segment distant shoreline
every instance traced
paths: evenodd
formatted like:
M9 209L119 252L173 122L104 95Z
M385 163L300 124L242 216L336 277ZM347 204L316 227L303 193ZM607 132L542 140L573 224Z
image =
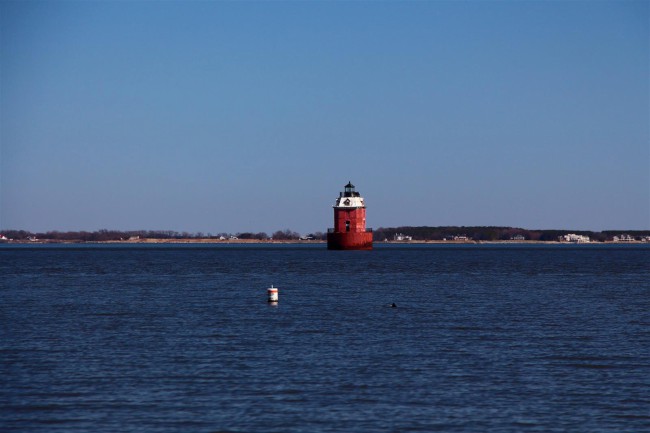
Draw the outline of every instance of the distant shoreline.
M146 238L134 240L100 241L66 240L56 240L40 239L32 241L28 240L14 240L1 242L0 245L20 244L25 245L32 244L36 245L43 244L94 244L117 245L160 244L199 244L222 245L253 244L327 244L326 240L268 240L248 239L224 240L204 238L194 239L150 239ZM650 242L640 241L594 241L581 243L571 242L528 240L506 240L484 241L462 240L458 241L450 240L412 240L410 241L374 241L374 244L407 245L435 244L440 245L534 245L540 244L557 245L589 245L620 244L624 245L631 244L650 245Z
M591 243L595 244L616 243L650 243L650 230L608 230L599 232L574 230L532 230L513 227L485 226L416 226L399 226L371 230L376 244L436 244L441 245L500 244L562 244ZM63 244L78 243L113 244L204 244L218 245L227 244L317 244L326 242L326 233L320 232L302 234L289 230L279 230L270 234L264 232L210 233L192 233L167 230L144 230L126 231L102 229L94 232L82 231L70 231L64 232L54 231L35 233L23 230L8 230L0 231L0 243L12 242L24 244L35 243L59 243Z

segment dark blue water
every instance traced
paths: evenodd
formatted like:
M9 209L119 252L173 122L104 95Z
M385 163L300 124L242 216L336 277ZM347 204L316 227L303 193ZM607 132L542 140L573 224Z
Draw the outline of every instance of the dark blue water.
M426 246L378 247L373 252L328 252L321 246L199 247L0 247L0 430L4 432L496 432L650 432L650 248L646 246L513 246L491 247L474 245L465 247ZM280 287L280 303L275 307L266 303L266 287Z

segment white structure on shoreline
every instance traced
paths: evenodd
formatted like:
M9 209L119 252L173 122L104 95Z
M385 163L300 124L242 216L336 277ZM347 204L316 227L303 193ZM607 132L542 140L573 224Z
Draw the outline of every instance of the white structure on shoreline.
M568 234L559 237L560 242L564 242L583 243L589 243L591 239L587 236L575 234Z
M631 236L627 234L622 234L619 236L614 236L613 239L614 242L631 242L635 241L634 237Z
M394 236L394 241L412 241L412 236L407 236L401 233L396 233Z

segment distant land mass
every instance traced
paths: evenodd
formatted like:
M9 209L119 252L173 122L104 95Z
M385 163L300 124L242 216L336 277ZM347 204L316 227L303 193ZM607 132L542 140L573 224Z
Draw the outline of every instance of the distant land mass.
M650 230L609 230L600 232L579 230L533 230L511 227L483 226L402 226L386 228L381 227L373 231L373 241L406 242L557 242L650 242ZM22 230L0 230L0 242L14 242L18 243L33 242L49 243L98 242L209 242L271 242L278 241L282 242L293 241L320 242L326 240L326 233L316 232L303 235L288 229L276 231L270 235L264 232L213 233L139 230L133 231L105 230L94 231L63 231L33 232Z
M383 240L408 240L409 236L413 240L448 241L458 240L473 241L539 241L544 242L574 239L587 238L591 241L601 242L621 240L632 241L650 241L650 230L611 230L598 232L579 230L533 230L511 227L483 226L442 226L438 227L420 226L416 227L408 226L391 228L378 228L375 232L374 238L378 241Z

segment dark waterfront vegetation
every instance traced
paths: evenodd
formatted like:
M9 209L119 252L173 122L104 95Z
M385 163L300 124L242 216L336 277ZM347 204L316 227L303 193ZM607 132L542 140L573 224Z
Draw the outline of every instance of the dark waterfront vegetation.
M560 236L575 234L589 237L593 241L611 241L616 236L626 234L638 240L644 237L650 236L650 230L611 230L598 232L579 230L532 230L520 228L488 226L473 226L463 227L455 226L433 227L423 226L417 227L404 226L392 228L380 228L375 230L374 235L375 240L393 239L396 234L410 236L415 240L451 240L455 237L466 237L470 240L481 241L488 241L511 240L517 236L524 237L520 240L545 241L557 241Z
M6 238L18 241L26 241L32 239L74 242L92 242L123 241L139 239L180 240L203 239L211 239L215 240L236 238L246 240L266 240L271 238L278 240L298 240L301 235L288 229L276 231L270 235L264 232L245 232L229 233L221 232L216 234L199 232L192 233L163 230L146 230L124 231L103 229L96 231L61 231L33 232L22 230L8 230L0 231ZM322 233L310 234L311 238L325 239L325 235Z
M387 228L381 227L373 231L374 241L394 240L397 235L409 236L416 241L436 241L464 239L470 241L499 241L520 240L553 242L570 233L588 237L592 241L603 242L612 240L626 234L629 241L642 241L650 238L650 230L610 230L597 232L580 230L533 230L510 227L482 226L445 226L441 227L419 226L401 226ZM326 240L326 232L315 232L303 235L289 229L275 231L271 235L265 232L209 233L198 232L194 233L163 230L141 230L131 231L105 230L94 231L61 231L33 232L22 230L8 230L0 231L6 238L16 241L27 241L37 239L42 241L63 242L95 242L124 241L142 239L165 240L195 240L199 239L218 240L231 240L235 239L248 240Z

